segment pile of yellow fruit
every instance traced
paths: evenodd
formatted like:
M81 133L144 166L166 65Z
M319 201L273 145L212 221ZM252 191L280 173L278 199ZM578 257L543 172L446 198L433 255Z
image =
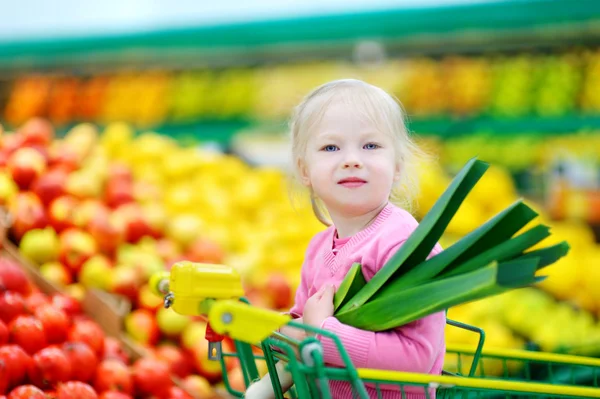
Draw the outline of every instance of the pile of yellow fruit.
M292 185L283 171L277 168L251 167L237 157L192 147L183 147L169 138L150 132L136 136L126 124L114 124L109 126L101 137L102 146L109 157L130 165L140 185L137 195L139 200L159 200L171 223L189 227L190 237L198 232L222 245L228 255L224 262L238 269L250 290L266 290L270 275L279 275L288 286L290 300L298 284L305 249L311 237L324 228L313 215L307 197L290 195ZM600 296L594 288L600 281L600 274L592 267L600 258L600 248L595 244L590 230L574 222L553 222L542 212L541 207L533 205L539 212L541 220L552 227L553 235L548 240L566 240L573 246L570 255L543 271L550 277L539 286L560 299L572 301L591 311L600 310ZM458 211L441 242L445 248L486 221L518 198L511 176L505 169L492 165ZM517 320L521 315L535 312L534 301L519 300L520 296L531 298L521 290L509 297L480 302L451 309L451 318L483 327L488 333L488 346L521 348L524 341L512 332L524 325ZM421 184L416 217L422 217L451 182L451 176L436 162L426 162L419 171ZM555 348L562 341L544 330L551 324L540 322L536 335L528 328L526 337L541 342L547 350ZM465 338L449 330L448 341L465 342ZM257 305L274 306L268 299L261 303ZM550 320L552 313L545 313ZM177 237L179 242L186 237Z
M101 144L110 158L126 163L132 168L136 181L140 182L136 195L139 201L159 199L172 225L189 226L190 238L198 233L219 243L228 255L224 262L236 268L250 287L259 288L270 274L278 273L287 281L291 292L297 286L306 247L310 238L325 227L313 217L309 202L297 195L293 195L292 184L281 170L267 167L251 167L235 156L202 150L196 147L182 147L170 138L150 132L135 136L130 128L123 124L115 124L108 126L101 138ZM180 243L185 237L177 237ZM178 227L177 231L186 230Z

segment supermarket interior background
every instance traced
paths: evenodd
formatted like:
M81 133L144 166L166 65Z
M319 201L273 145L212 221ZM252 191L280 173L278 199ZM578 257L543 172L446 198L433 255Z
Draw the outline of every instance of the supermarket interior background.
M248 298L255 305L286 311L291 306L308 240L323 227L313 215L307 198L290 201L288 122L293 108L313 87L337 78L360 78L395 94L406 110L408 127L422 147L436 157L419 170L421 185L415 217L422 218L465 163L475 155L492 166L461 207L440 241L445 249L522 196L554 233L546 242L569 241L570 254L548 268L549 278L536 286L449 309L449 317L484 328L490 347L600 355L600 3L592 0L400 1L382 0L222 1L110 0L99 2L25 0L2 5L0 32L0 203L13 221L4 242L1 263L28 268L44 292L86 298L88 288L116 295L103 297L113 308L96 307L97 312L115 313L117 336L171 361L185 359L169 370L200 397L211 397L223 382L219 363L207 360L203 321L162 308L162 299L149 292L148 278L182 259L233 266L241 274ZM473 336L448 329L447 342L472 344ZM108 338L97 345L116 352L124 345L121 339ZM240 387L244 384L240 369L232 363L229 378ZM488 372L502 371L502 364L490 362Z

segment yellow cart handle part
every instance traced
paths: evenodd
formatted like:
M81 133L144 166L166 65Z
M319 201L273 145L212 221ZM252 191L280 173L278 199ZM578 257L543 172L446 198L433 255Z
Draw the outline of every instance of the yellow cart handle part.
M520 349L494 348L483 348L482 355L485 357L522 361L530 361L560 364L596 367L600 367L600 359L596 358L574 355L555 353L529 351ZM471 346L462 344L456 344L448 343L446 349L446 353L457 353L470 355L474 355L475 351Z
M409 384L417 384L432 387L453 387L468 388L517 393L538 393L561 397L590 398L600 398L600 389L584 387L555 385L542 383L484 379L480 378L471 378L448 376L437 376L433 375L369 369L357 369L358 375L362 380L378 382L387 382Z
M254 307L239 301L233 300L221 300L214 302L208 314L209 322L213 330L219 334L228 336L235 340L251 344L257 345L291 320L290 316L271 310Z

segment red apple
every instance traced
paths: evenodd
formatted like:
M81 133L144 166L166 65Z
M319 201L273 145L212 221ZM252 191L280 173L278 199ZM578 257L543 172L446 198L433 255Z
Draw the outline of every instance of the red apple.
M136 391L143 395L154 395L160 398L167 397L169 390L172 385L172 381L169 374L168 366L162 362L158 360L150 358L141 358L136 361L132 367L133 369L133 378L136 389Z
M138 297L137 302L137 307L143 309L147 310L154 313L161 307L162 307L164 302L163 298L155 294L147 284L140 288Z
M71 196L62 196L52 201L48 209L48 213L50 225L59 233L67 229L75 226L74 212L80 202Z
M133 183L133 175L130 167L126 164L117 162L113 162L109 167L108 180L111 181L125 182L129 183Z
M48 146L52 141L55 135L54 129L52 125L48 120L39 117L35 117L30 119L18 129L17 133L23 137L24 144L29 145L33 145Z
M42 323L48 343L52 344L61 343L65 341L67 337L70 325L70 321L64 311L55 307L50 304L39 306L35 313L35 317Z
M183 387L195 397L200 398L210 398L214 396L214 391L211 385L207 379L201 376L197 375L191 375L187 377L182 381Z
M117 248L125 239L125 225L122 223L118 223L112 215L108 217L94 217L89 223L88 230L92 236L96 239L100 251L109 256L113 256Z
M50 346L40 350L33 355L33 366L29 371L29 378L35 385L43 389L54 388L58 383L68 381L71 376L71 363L63 351L58 346Z
M158 341L160 337L160 332L154 316L151 312L141 309L137 309L126 316L124 322L126 331L135 341L145 345L155 345Z
M112 269L112 274L110 290L111 292L122 295L126 297L133 302L137 299L139 290L143 283L144 279L140 272L135 268L125 265L118 265Z
M60 233L59 237L60 243L59 260L73 272L78 273L85 261L86 261L98 252L97 245L92 236L88 233L78 229L72 228Z
M167 238L161 238L156 241L155 247L157 252L162 259L166 261L177 258L177 257L182 256L181 252L177 244L173 241Z
M218 264L222 263L225 256L225 251L215 242L206 238L200 238L196 240L188 247L184 257L189 260L195 262Z
M74 380L85 382L90 382L95 375L97 367L99 363L98 358L92 349L87 344L80 342L65 342L62 346L62 350L70 361L72 373L70 377Z
M104 351L104 346L105 334L97 323L92 320L84 320L75 320L71 329L68 335L68 340L74 342L82 342L88 345L95 353L99 357L103 355Z
M180 348L173 344L165 343L158 346L155 351L156 357L168 365L170 373L180 378L184 378L192 373L192 365L191 360Z
M134 393L134 383L131 371L125 364L117 360L103 360L98 367L94 380L94 387L97 392L101 394L107 391L116 391L131 395Z
M151 236L152 230L148 223L144 218L143 212L138 204L132 203L123 205L116 209L112 214L115 219L121 220L125 227L125 240L130 243L135 243L145 236Z
M7 160L7 168L16 184L23 190L27 190L33 182L45 172L47 167L45 158L36 150L28 147L17 149Z
M162 237L167 224L168 217L167 213L165 209L161 204L157 203L150 203L152 204L147 204L142 207L142 212L143 218L147 223L150 228L150 235L155 238L160 238Z
M208 341L201 339L193 347L190 351L196 371L201 375L211 382L216 382L220 380L222 376L222 371L220 362L218 361L208 359Z
M24 146L24 138L22 135L14 133L16 134L9 134L3 135L1 141L3 151L8 157L16 151Z
M294 292L290 283L282 273L270 273L265 286L265 291L270 296L272 303L272 307L275 309L284 309L289 307L293 300Z
M72 278L71 271L65 266L59 262L48 262L40 266L40 273L49 281L61 286L66 286L72 283Z
M244 377L241 367L236 367L226 373L229 381L229 384L233 390L240 392L245 392L246 388Z
M120 341L113 337L107 336L105 338L104 349L104 353L101 360L110 360L108 359L118 360L125 364L129 364L131 360L129 354L125 350L122 345Z
M47 338L42 323L36 317L21 315L14 319L8 326L10 333L10 341L22 347L28 354L32 355L47 345Z
M12 216L13 220L11 228L11 232L15 240L19 241L26 232L33 229L41 229L47 226L48 221L46 213L42 203L34 193L28 192L20 192L13 200L9 206L9 210Z
M7 324L25 312L25 303L24 299L22 295L16 292L12 291L5 291L0 293L0 320Z
M55 199L61 196L65 195L66 189L65 191L67 176L67 172L60 169L55 169L38 177L32 184L31 189L40 199L43 204L47 206Z
M54 170L62 170L68 173L77 170L80 166L80 162L78 154L74 151L68 146L66 146L61 143L50 147L49 150L49 158L48 163L50 168Z
M76 227L84 229L90 224L92 220L97 219L108 219L109 215L109 209L101 201L94 199L85 199L75 208L74 215L74 220Z
M104 199L107 204L112 208L116 208L122 205L134 202L135 200L133 193L133 186L131 182L120 180L108 180L105 189Z

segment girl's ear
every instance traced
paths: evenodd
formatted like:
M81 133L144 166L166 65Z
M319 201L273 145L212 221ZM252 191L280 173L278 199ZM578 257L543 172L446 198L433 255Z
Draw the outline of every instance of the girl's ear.
M298 158L297 162L297 166L301 182L304 186L308 187L312 186L311 185L308 168L305 161L303 159L299 158Z

